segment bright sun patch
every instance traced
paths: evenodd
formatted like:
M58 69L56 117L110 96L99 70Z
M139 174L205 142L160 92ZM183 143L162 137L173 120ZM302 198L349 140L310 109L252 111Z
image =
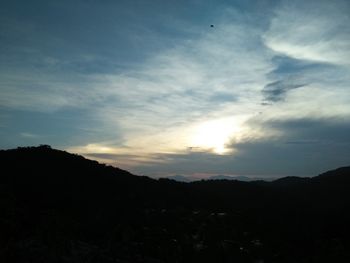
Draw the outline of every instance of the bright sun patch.
M232 150L231 148L227 148L227 144L229 143L231 138L237 134L239 130L239 126L237 122L232 119L222 119L218 120L215 120L202 123L195 127L195 131L193 137L192 135L191 141L192 147L198 148L202 150L211 151L217 154L225 154L231 152Z

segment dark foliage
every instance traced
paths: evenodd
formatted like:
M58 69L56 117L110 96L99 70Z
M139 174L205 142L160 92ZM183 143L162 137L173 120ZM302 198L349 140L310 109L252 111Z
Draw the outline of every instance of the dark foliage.
M77 155L53 149L46 145L38 147L19 148L14 150L0 151L1 168L0 185L0 262L130 262L338 262L350 262L350 227L350 167L340 168L312 178L287 177L271 182L246 182L222 180L181 183L166 179L154 180L147 177L134 176L126 171L89 160Z

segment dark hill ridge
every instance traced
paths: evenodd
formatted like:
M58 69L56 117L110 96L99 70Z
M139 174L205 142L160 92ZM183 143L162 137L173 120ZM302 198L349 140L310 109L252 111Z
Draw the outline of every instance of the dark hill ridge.
M2 170L0 177L0 262L202 262L279 262L350 262L350 234L348 222L350 222L350 167L343 167L312 178L287 177L270 182L259 181L247 182L232 180L217 180L182 183L167 179L154 180L147 177L133 175L126 171L99 163L80 156L53 149L47 146L0 150L0 166Z

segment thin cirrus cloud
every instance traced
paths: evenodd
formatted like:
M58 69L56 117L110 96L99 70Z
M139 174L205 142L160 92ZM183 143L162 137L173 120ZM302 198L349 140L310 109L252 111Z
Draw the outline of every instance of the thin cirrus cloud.
M271 25L269 29L264 35L264 41L267 46L275 51L297 59L314 61L316 62L336 64L349 66L350 52L350 28L347 26L350 22L349 12L350 6L348 1L282 1L281 6L275 11L275 16L271 21Z
M290 81L286 80L280 80L268 84L263 88L262 92L265 98L265 101L270 102L275 102L283 100L286 95L287 92L291 90L303 87L307 85L308 84L296 84Z

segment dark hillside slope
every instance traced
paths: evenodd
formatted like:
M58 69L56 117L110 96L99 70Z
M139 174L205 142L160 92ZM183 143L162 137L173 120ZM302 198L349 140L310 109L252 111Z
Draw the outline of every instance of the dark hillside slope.
M164 184L166 189L167 181L161 183L144 176L135 176L126 171L113 167L104 165L92 160L88 160L81 156L67 153L63 151L52 149L48 146L20 148L14 150L0 151L1 166L4 172L0 177L0 183L11 186L19 199L24 202L32 202L35 198L35 202L30 205L47 205L52 206L56 200L58 205L71 205L78 201L80 205L85 206L84 202L90 210L93 204L97 202L99 207L102 201L120 207L126 202L133 202L139 204L148 201L154 197L154 203L159 197L154 194L164 194L164 196L171 194L159 186Z
M246 182L227 180L200 181L191 183L182 183L167 179L154 180L147 177L135 176L126 171L101 164L67 152L51 149L48 145L0 151L0 262L200 262L285 262L350 262L350 234L348 222L350 222L350 167L340 168L312 178L287 177L271 182Z

